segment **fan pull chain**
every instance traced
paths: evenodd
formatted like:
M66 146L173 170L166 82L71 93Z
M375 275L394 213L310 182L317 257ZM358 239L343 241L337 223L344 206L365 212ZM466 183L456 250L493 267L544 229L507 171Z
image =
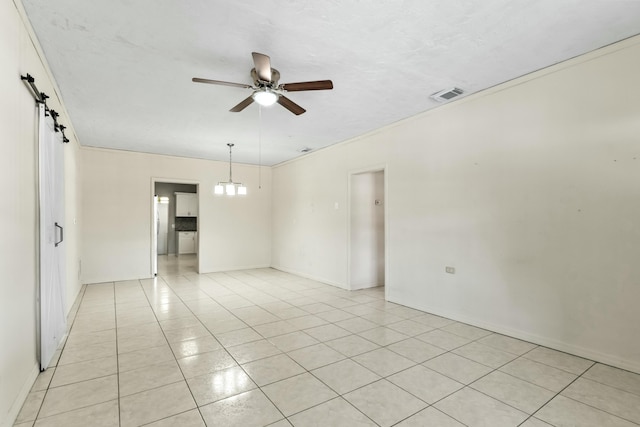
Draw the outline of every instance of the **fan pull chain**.
M262 127L262 107L263 106L259 105L259 189L261 189L261 142L262 138L261 137L262 131L261 133Z

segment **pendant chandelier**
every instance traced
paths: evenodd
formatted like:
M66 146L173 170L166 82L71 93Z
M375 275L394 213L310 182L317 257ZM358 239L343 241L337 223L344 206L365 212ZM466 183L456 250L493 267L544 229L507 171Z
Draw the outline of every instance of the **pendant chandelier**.
M232 177L232 147L235 145L232 143L228 143L227 145L229 148L229 180L225 182L219 182L214 186L213 193L215 195L221 195L225 194L229 196L240 195L247 195L247 188L241 183L237 182L233 182Z

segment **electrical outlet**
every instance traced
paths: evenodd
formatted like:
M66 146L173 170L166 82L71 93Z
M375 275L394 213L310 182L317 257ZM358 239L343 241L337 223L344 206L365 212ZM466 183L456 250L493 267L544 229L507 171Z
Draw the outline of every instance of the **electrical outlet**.
M445 267L445 272L451 274L455 274L455 268L450 266L446 266L448 267Z

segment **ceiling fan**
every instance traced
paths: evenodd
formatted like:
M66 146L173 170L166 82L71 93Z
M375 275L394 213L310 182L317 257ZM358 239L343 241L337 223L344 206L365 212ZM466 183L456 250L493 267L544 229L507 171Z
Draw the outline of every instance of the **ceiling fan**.
M326 80L290 83L279 84L280 74L278 70L271 68L270 57L261 53L253 52L252 54L255 67L251 71L251 75L255 84L251 85L199 78L192 78L193 82L221 85L243 88L253 90L253 93L230 110L232 112L239 112L243 110L255 101L259 104L264 106L268 106L277 102L285 108L297 115L303 114L306 110L283 95L287 92L318 90L328 90L333 88L332 80Z

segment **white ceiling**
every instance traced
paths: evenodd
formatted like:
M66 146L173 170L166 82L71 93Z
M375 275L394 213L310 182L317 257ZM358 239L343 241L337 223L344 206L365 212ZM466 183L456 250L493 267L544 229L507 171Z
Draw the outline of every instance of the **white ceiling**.
M247 89L191 83L192 76L251 84L252 50L271 56L272 66L281 72L281 83L327 79L333 80L335 90L289 93L288 97L308 110L298 117L278 105L262 109L262 164L272 165L301 155L302 147L316 149L334 144L439 106L428 95L457 85L470 94L640 33L640 0L388 0L384 1L342 0L307 1L283 0L216 1L210 0L113 0L109 1L47 0L22 0L56 79L82 145L228 161L227 142L235 142L234 161L258 164L259 115L257 103L237 114L227 111L252 93Z

